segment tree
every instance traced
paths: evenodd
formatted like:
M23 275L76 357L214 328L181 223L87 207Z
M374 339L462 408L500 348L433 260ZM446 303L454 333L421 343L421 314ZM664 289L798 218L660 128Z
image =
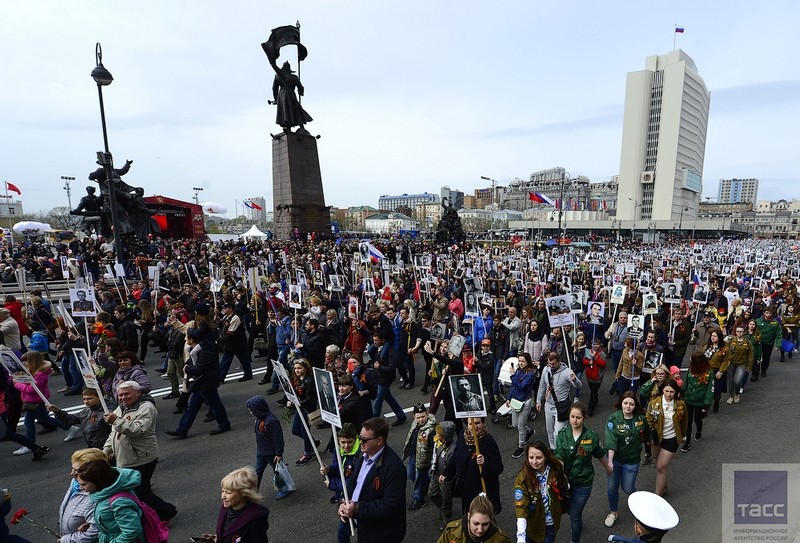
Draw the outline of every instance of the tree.
M491 223L490 219L485 219L473 217L461 217L462 225L465 232L487 232L489 229Z
M81 221L81 217L69 215L70 209L66 206L59 206L53 208L46 212L42 212L30 214L30 220L49 224L54 230L76 230Z

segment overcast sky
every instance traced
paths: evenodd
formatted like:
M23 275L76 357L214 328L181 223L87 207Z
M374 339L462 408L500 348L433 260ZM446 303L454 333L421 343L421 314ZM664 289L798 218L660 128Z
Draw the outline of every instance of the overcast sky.
M484 174L504 183L542 169L562 165L571 174L605 182L618 172L626 73L643 69L646 56L672 50L675 23L686 29L676 42L693 59L712 94L704 177L704 196L716 196L719 178L759 178L759 199L799 198L800 122L800 3L793 1L664 2L456 1L162 1L142 0L135 2L64 1L4 2L0 8L0 51L3 79L0 88L0 178L20 187L25 211L45 210L68 203L61 176L74 176L72 206L92 183L86 179L103 144L96 87L91 77L96 41L103 45L103 63L115 79L104 91L110 146L117 166L135 160L125 182L144 187L146 195L160 194L183 200L193 199L192 187L204 187L199 199L224 205L233 217L235 201L262 195L272 207L271 133L278 133L274 107L267 104L274 75L260 46L272 28L300 21L302 40L309 52L299 72L306 89L303 105L315 120L306 127L317 135L327 205L373 205L381 194L436 192L445 184L471 194ZM281 51L296 69L294 47Z

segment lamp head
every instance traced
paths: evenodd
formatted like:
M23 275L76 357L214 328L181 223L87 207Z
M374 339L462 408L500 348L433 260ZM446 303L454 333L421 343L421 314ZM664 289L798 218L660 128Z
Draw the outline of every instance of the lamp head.
M102 50L99 41L96 45L96 67L92 70L91 76L98 85L107 86L113 81L113 77L107 69L102 65Z

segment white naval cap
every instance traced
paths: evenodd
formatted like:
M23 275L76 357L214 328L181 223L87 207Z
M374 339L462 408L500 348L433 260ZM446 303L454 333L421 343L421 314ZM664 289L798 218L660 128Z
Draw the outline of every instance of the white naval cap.
M628 506L631 512L638 521L648 527L659 530L668 530L673 528L679 524L679 516L673 507L662 497L650 492L644 491L638 491L631 494L628 499Z

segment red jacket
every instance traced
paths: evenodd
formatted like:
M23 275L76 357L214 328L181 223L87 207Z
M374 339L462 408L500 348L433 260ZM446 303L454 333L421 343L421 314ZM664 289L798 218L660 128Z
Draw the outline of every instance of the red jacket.
M583 364L585 368L585 374L588 381L601 381L606 363L605 355L604 357L601 350L595 352L592 357L583 357Z
M17 322L20 332L20 336L25 336L29 334L30 330L22 314L22 303L15 299L14 301L5 303L4 307L10 311L10 316Z

